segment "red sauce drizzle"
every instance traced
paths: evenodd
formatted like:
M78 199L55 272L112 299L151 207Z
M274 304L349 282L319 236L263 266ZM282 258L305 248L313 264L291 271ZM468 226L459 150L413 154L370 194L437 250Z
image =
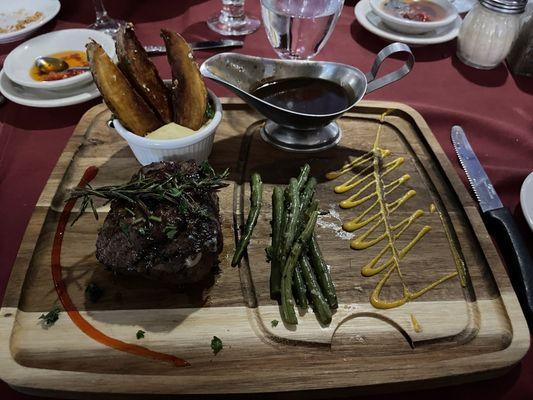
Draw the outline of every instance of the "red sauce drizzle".
M144 347L128 343L122 341L108 336L94 327L80 314L69 295L66 285L62 278L62 269L60 261L62 242L67 224L72 210L76 202L75 200L69 200L65 205L59 220L54 239L51 260L51 269L55 288L59 298L64 308L75 325L88 336L94 340L102 344L117 350L144 357L171 363L177 367L190 366L188 362L175 356L150 350ZM84 186L95 178L98 172L98 167L90 166L85 172L78 186Z

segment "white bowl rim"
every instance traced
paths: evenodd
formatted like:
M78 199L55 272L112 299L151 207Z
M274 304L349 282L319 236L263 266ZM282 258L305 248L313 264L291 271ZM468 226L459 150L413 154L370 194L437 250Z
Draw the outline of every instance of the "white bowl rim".
M209 98L212 100L215 110L215 114L209 123L201 128L194 134L183 138L171 139L151 139L137 135L127 129L121 124L119 119L113 119L113 125L115 129L127 142L140 147L155 149L174 149L189 146L199 142L212 134L219 124L222 118L222 108L220 100L212 91L208 89Z
M64 88L69 86L80 85L84 83L89 82L92 78L90 71L67 78L55 81L42 81L22 80L10 74L9 71L15 61L13 59L15 52L22 51L21 48L29 44L33 41L40 40L44 37L62 35L66 32L70 32L74 31L81 32L87 32L89 38L97 39L100 43L103 39L108 40L110 44L113 39L108 35L102 32L85 28L72 28L53 31L34 37L22 43L11 51L5 59L4 64L4 69L9 79L14 82L22 86L40 89L52 90ZM109 55L114 57L114 54ZM114 43L112 47L114 48Z
M431 21L427 22L410 20L392 15L385 12L379 6L384 0L368 0L373 11L381 18L386 21L394 23L397 25L402 25L408 27L427 28L427 30L435 29L452 23L458 17L458 13L454 6L447 0L428 0L446 8L449 12L448 16L438 21Z
M59 12L61 8L61 4L60 0L53 0L53 5L55 6L50 14L47 14L42 20L38 21L34 24L30 24L24 28L20 30L12 32L8 32L0 35L0 44L8 43L11 38L14 41L22 39L32 32L38 29L53 19ZM52 4L52 1L49 2Z

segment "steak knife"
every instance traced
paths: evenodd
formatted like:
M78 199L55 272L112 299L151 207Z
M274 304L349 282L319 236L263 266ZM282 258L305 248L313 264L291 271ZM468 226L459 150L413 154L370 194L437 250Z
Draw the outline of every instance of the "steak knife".
M468 141L464 130L459 126L453 126L451 132L451 139L457 155L480 206L485 223L501 249L508 267L508 271L527 319L531 321L533 317L533 260L508 208L504 207L491 182Z
M193 50L200 50L220 48L237 47L243 47L243 41L226 39L221 40L213 41L208 41L190 42L189 44ZM162 45L148 45L144 47L148 54L161 54L166 53L166 48Z

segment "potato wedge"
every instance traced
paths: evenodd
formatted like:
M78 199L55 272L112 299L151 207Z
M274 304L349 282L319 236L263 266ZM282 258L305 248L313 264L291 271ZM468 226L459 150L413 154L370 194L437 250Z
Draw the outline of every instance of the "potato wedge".
M127 79L98 43L92 41L86 45L87 55L94 80L104 99L108 107L121 121L129 130L138 135L142 136L162 126L162 122L151 109L144 100L133 88Z
M133 24L128 23L119 30L116 43L116 50L118 57L118 63L119 67L137 91L151 107L165 124L172 121L172 110L169 92L159 75L156 68L149 58L145 50L136 37Z
M204 124L207 105L207 90L197 64L194 60L193 54L191 49L187 43L179 34L163 29L160 34L165 43L168 59L171 67L172 77L172 89L171 87L174 115L174 122L192 129L197 130Z

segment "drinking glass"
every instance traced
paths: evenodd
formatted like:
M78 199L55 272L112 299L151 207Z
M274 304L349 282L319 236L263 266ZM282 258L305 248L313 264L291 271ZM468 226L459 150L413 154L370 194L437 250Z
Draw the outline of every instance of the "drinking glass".
M340 15L345 0L261 0L262 16L269 41L280 58L285 59L310 59L316 56L323 47L329 38Z
M246 14L244 11L244 6L245 0L222 0L222 8L220 12L211 16L207 21L208 27L214 31L223 35L244 35L249 34L257 30L260 25L260 21L256 18Z
M89 30L90 29L101 31L115 38L117 33L121 26L125 24L125 22L121 20L117 20L110 17L109 16L103 4L103 0L93 0L94 8L95 8L96 20L93 24L89 26Z

